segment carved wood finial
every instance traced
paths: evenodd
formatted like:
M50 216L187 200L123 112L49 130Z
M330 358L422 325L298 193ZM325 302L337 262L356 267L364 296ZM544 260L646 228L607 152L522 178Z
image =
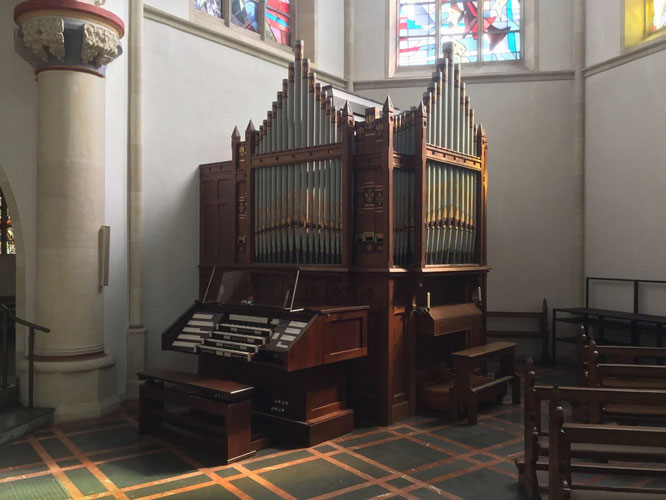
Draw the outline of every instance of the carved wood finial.
M255 127L251 118L247 126L246 131L247 132L252 132L256 131Z
M241 136L237 126L235 126L231 136L232 140L240 140L241 138Z
M387 95L386 99L383 106L383 112L388 113L386 112L391 112L391 114L394 110L394 107L392 103L391 99L389 95Z

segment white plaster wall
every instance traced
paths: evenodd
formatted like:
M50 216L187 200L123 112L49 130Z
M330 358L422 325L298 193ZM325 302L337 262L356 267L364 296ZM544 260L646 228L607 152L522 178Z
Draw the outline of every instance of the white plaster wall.
M230 138L235 124L243 133L250 118L259 126L287 75L287 69L146 19L144 38L144 83L145 87L144 130L144 216L143 279L144 323L149 332L149 365L164 365L168 363L183 363L192 357L176 353L163 353L160 349L161 332L186 308L197 298L199 242L199 164L230 159Z
M20 222L22 242L25 266L25 311L19 311L29 320L34 320L34 294L36 247L35 219L36 215L36 150L37 86L33 70L30 65L18 56L14 50L14 32L13 9L17 2L12 0L0 2L0 171L0 178L6 177L17 206L12 217ZM23 337L21 334L17 340L19 350L23 350Z
M384 78L386 63L386 28L385 24L389 0L356 0L354 4L355 26L355 42L354 46L355 68L354 80L368 80Z
M586 82L586 275L666 280L666 211L664 207L666 188L666 96L663 91L666 78L666 50L592 76ZM647 312L666 314L666 290L653 288L645 293L642 304ZM631 309L631 290L627 304L626 290L606 287L601 304Z
M573 24L573 0L541 1L537 0L539 13L538 34L538 42L539 64L537 69L544 71L571 69L572 64L572 35L571 28Z
M129 0L107 0L104 8L119 16L126 23L126 35L121 42L125 53L107 67L106 85L105 206L105 224L110 226L109 286L104 288L104 339L106 352L115 355L117 362L116 371L119 395L124 392L126 380L126 332L128 325L128 281L127 184L127 138L128 116L128 58L129 45L128 34Z
M573 110L570 98L572 91L572 81L474 84L467 87L477 117L487 131L489 144L488 243L488 260L491 268L488 285L488 307L492 310L539 310L543 297L547 298L551 307L570 305L572 290L573 234L571 224L574 185L570 167L572 148L570 130ZM405 109L417 102L423 91L419 87L388 90L394 105ZM387 91L363 91L368 96L383 101Z
M622 26L623 10L623 0L586 0L586 65L590 66L620 54L621 50L623 25Z
M316 64L318 69L340 77L344 76L344 0L318 0L317 13L317 41Z

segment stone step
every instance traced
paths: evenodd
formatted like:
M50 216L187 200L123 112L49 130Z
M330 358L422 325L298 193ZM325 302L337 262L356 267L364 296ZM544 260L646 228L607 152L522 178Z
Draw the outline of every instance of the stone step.
M0 407L0 445L15 440L32 431L54 423L54 408L36 408L28 409L17 403L7 407Z

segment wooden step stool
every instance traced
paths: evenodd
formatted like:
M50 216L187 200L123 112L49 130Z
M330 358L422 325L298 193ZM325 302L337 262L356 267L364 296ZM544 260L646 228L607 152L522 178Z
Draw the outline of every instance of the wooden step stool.
M497 395L497 399L501 401L506 391L506 383L510 381L512 385L512 404L520 404L520 378L515 369L514 357L516 344L514 343L500 341L453 353L453 357L455 365L455 376L451 400L451 413L454 419L458 418L459 407L464 407L467 415L468 423L477 424L477 410L479 398L493 392ZM483 368L485 373L485 362L499 359L500 367L494 378L480 384L473 384L475 370Z
M140 380L147 380L140 388L139 419L139 434L174 435L188 442L196 442L205 446L214 447L215 451L221 454L226 464L238 461L254 455L256 451L252 444L251 431L251 399L253 387L232 381L211 378L190 373L164 369L153 369L137 373ZM174 413L165 410L165 402L174 403L187 407L190 413Z

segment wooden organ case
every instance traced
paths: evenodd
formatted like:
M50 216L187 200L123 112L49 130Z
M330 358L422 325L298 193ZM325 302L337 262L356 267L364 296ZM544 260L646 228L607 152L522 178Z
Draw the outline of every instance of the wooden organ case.
M236 128L232 136L232 160L200 166L201 196L200 296L219 285L220 270L242 269L251 273L258 299L280 300L288 287L282 271L300 269L300 281L295 303L304 308L368 305L367 356L351 361L352 391L347 395L356 411L377 424L390 424L414 414L418 388L450 362L451 352L485 343L486 234L487 144L484 129L476 123L461 75L458 47L451 43L437 63L429 86L418 106L399 112L388 98L382 107L368 106L368 101L335 89L322 88L303 53L302 41L297 43L289 74L258 131L250 121L243 140ZM200 353L200 371L210 375L230 372L223 357L212 362L211 355ZM253 372L251 363L246 365L255 385L270 384L256 368Z

